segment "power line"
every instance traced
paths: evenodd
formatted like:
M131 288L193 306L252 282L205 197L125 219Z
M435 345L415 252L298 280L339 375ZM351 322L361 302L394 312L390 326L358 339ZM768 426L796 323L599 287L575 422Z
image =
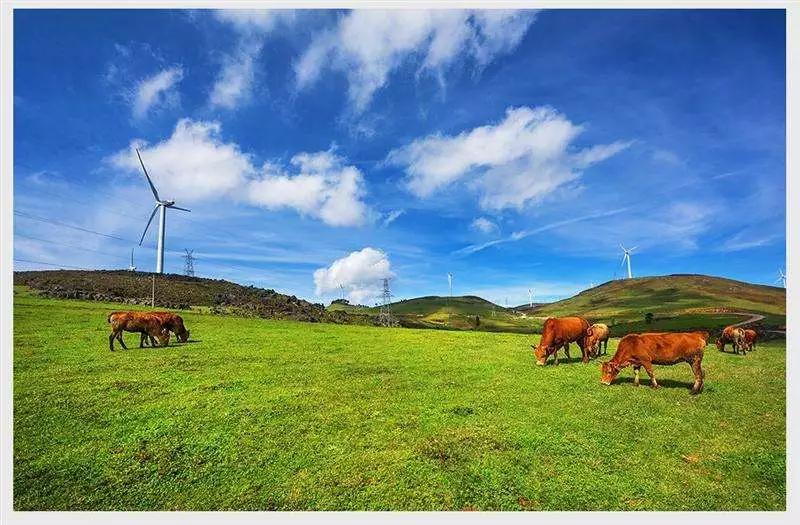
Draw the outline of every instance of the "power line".
M135 242L128 239L122 238L114 235L103 233L73 225L50 219L29 214L15 210L13 214L42 222L58 225L60 226L98 235L109 238L126 242Z
M25 234L15 233L15 237L20 237L38 241L50 244L58 245L66 247L100 254L112 257L121 258L127 260L127 257L118 255L112 254L105 252L84 247L77 246L59 242L26 235Z
M42 261L37 261L18 258L14 258L13 261L16 262L20 262L34 264L41 264L54 267L61 268L66 268L82 270L92 270L88 268L68 265L50 263Z

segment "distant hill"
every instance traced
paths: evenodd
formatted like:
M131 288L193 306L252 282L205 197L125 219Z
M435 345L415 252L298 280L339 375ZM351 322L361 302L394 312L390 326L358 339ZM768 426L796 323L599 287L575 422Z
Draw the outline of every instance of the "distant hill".
M771 286L758 285L724 278L701 275L677 274L673 275L614 280L584 291L570 298L544 305L534 310L537 315L561 315L580 313L585 316L630 318L639 316L646 311L656 313L672 313L702 310L707 311L741 311L785 315L786 309L786 298L785 289Z
M320 304L315 304L296 297L278 293L273 290L241 285L225 280L218 280L172 274L163 274L156 277L156 306L164 308L185 309L192 307L205 307L215 312L271 318L291 319L314 322L349 322L357 323L360 319L341 312L329 312ZM152 273L117 270L109 271L54 270L14 272L14 284L26 286L44 297L93 300L133 304L149 305L151 301Z
M619 325L617 333L640 330L706 328L716 329L744 318L730 315L734 312L746 312L764 315L763 327L778 328L785 324L786 296L784 288L754 284L718 277L702 275L676 274L674 275L614 280L584 291L572 297L536 308L529 314L538 317L580 315L590 320ZM644 316L648 313L653 314L654 322L644 324Z
M614 336L636 331L708 329L715 330L744 319L739 313L748 312L765 316L756 326L766 330L785 329L786 296L785 289L702 275L670 275L610 281L559 302L507 309L477 296L442 297L428 296L395 302L390 305L391 311L401 326L427 328L531 333L540 331L544 320L550 316L580 315L594 322L604 322L610 325ZM379 308L353 305L336 302L328 307L266 289L240 285L229 281L165 274L156 279L156 303L158 307L177 308L202 307L217 313L300 320L304 321L361 324L378 324ZM108 271L55 270L49 271L15 272L14 285L25 285L43 296L148 305L150 300L153 273Z

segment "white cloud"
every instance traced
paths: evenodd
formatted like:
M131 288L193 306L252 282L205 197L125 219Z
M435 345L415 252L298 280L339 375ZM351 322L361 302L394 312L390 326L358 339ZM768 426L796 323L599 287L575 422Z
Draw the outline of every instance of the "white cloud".
M313 274L315 286L315 295L320 296L326 294L338 294L341 286L347 291L349 300L354 303L363 304L380 293L382 279L394 277L388 257L382 250L367 247L359 251L353 252L346 256L333 262L329 267L317 269Z
M293 21L296 13L292 10L241 9L223 9L214 11L214 16L220 21L230 24L241 33L264 33L272 30L279 24Z
M582 132L582 126L573 124L566 117L549 107L523 107L507 109L505 118L500 123L481 126L454 136L431 135L414 141L408 145L390 152L387 161L395 165L403 166L406 172L408 189L418 197L426 198L448 185L469 176L473 187L480 194L480 204L483 209L497 210L510 207L523 208L526 204L539 200L564 185L580 178L583 169L612 156L628 147L631 142L617 142L576 151L570 149L571 142Z
M371 213L363 199L365 192L363 176L357 168L346 164L346 160L330 151L311 153L299 153L292 158L288 169L268 162L260 170L254 166L252 156L242 151L237 144L222 141L220 123L181 119L170 138L151 146L141 140L133 140L129 147L109 158L110 164L141 177L139 162L133 148L138 147L150 174L162 198L174 198L181 202L226 198L240 200L272 210L286 208L317 218L332 226L353 226L363 224Z
M471 228L482 233L487 234L492 233L498 230L498 226L493 222L485 217L479 217L474 220L471 224Z
M214 84L209 100L212 106L221 107L228 109L233 109L241 102L248 100L250 96L255 76L254 69L254 62L261 50L262 46L260 42L241 42L236 53L225 58L222 68Z
M356 226L364 223L370 211L362 199L365 193L363 175L356 167L345 165L343 159L330 151L312 153L301 153L292 158L291 163L296 173L290 173L283 169L270 164L265 165L261 176L249 183L247 194L249 202L262 206L268 209L291 208L303 214L322 219L327 224L334 226Z
M386 216L383 221L383 226L386 227L388 226L397 219L405 213L405 209L400 209L398 210L393 210L389 212Z
M178 96L175 86L183 79L183 71L181 67L176 66L162 71L150 77L140 81L135 88L133 99L133 114L135 118L140 119L145 117L151 108L164 104L172 103L176 101Z
M429 71L442 81L445 69L460 59L472 59L481 68L501 54L507 53L517 46L535 17L534 10L518 11L489 10L473 11L451 10L354 10L340 17L335 28L317 35L295 65L296 85L301 90L317 82L322 72L328 68L345 73L349 82L348 96L356 113L362 113L370 103L375 92L387 84L391 72L410 60L420 59L419 71Z
M211 92L209 101L212 106L233 109L251 97L256 76L255 64L264 46L267 34L276 29L279 25L294 22L295 12L290 10L265 10L230 9L215 11L215 18L221 22L228 24L239 34L236 51L224 57L221 68Z

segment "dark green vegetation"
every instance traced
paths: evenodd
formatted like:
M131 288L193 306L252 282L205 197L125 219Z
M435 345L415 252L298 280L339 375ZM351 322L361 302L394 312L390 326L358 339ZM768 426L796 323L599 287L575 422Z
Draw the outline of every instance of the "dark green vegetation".
M689 396L690 366L655 367L662 389L633 388L629 369L610 387L600 386L598 363L535 367L529 347L536 335L379 328L220 316L197 312L182 312L194 341L165 348L108 352L105 316L120 304L44 299L19 290L14 308L14 507L19 510L326 509L524 509L781 510L785 508L785 344L772 340L746 356L719 353L712 345L705 351L706 387L701 396ZM129 333L126 338L132 347L137 337Z

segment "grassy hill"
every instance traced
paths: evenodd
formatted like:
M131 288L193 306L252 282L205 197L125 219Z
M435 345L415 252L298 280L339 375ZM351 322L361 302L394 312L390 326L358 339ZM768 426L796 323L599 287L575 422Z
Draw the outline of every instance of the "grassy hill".
M573 315L578 314L592 320L606 322L617 326L617 332L638 329L670 329L715 328L741 320L741 316L730 315L734 312L747 312L765 315L764 326L774 328L785 326L786 300L785 288L759 285L724 278L701 275L674 275L615 280L582 292L568 299L544 305L533 310L532 314L539 317ZM654 321L648 325L643 319L646 313L653 313Z
M714 331L744 319L733 312L751 312L766 316L760 324L763 329L778 329L784 327L786 306L785 289L702 275L671 275L611 281L564 300L528 308L507 309L476 296L443 297L428 296L394 302L390 309L403 327L527 333L540 331L544 320L549 316L581 315L593 322L604 322L612 326L612 334L617 336L634 331L709 329ZM156 304L160 307L178 308L201 307L215 312L259 317L357 324L376 324L379 308L336 303L328 307L276 292L226 281L176 275L157 276L156 287ZM27 286L45 297L94 300L149 305L153 274L139 272L58 270L58 271L15 272L15 284ZM652 314L653 320L647 324L644 319L646 314Z
M524 333L532 333L541 328L541 320L534 319L520 312L502 307L477 296L457 296L453 297L433 296L426 296L395 302L390 305L391 312L398 320L401 326L415 328L453 329ZM380 308L343 304L336 302L327 307L331 311L340 311L377 316L380 312Z
M185 276L174 274L156 275L155 288L155 302L158 307L185 309L195 307L210 310L214 313L226 313L248 316L289 319L314 322L345 322L357 324L360 319L341 313L327 312L323 305L311 303L300 298L279 293L273 290L241 285L228 281ZM82 299L131 304L150 305L154 274L119 270L109 271L54 270L14 272L14 285L26 287L45 297L69 299Z

